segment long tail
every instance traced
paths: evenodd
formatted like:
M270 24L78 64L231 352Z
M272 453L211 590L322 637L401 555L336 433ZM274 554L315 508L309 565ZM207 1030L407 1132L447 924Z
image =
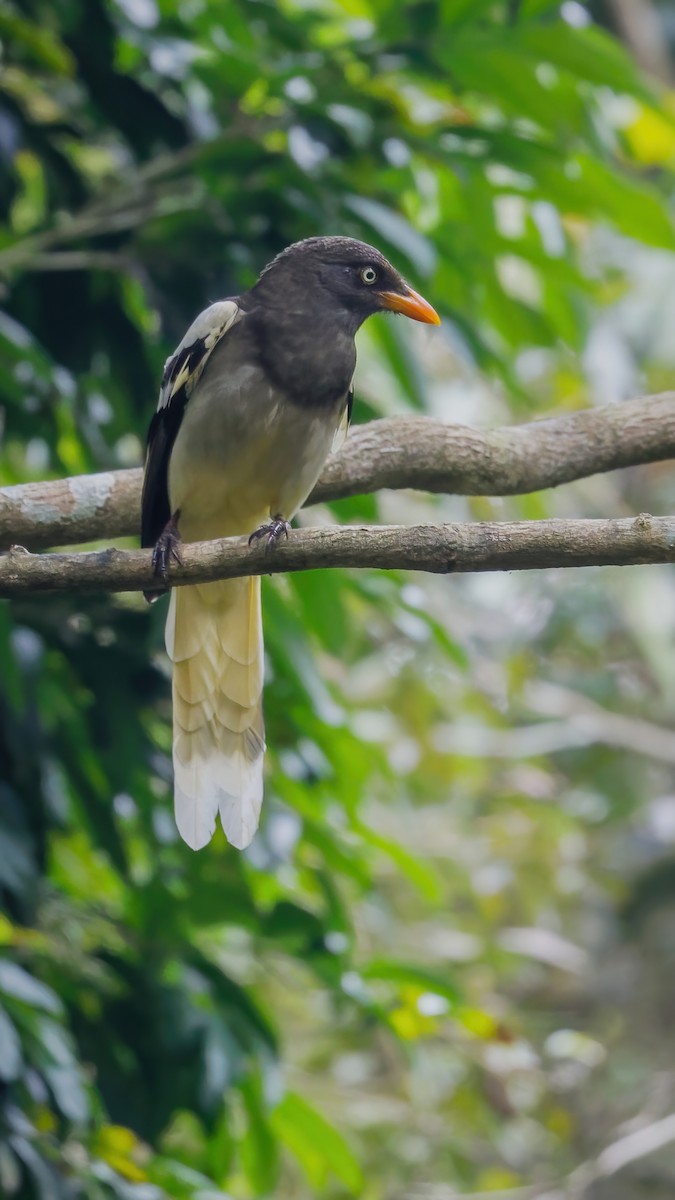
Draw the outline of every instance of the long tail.
M264 661L259 577L172 589L166 628L166 648L173 665L173 742L175 817L181 837L195 850L207 844L213 835L218 811L228 841L240 849L250 844L257 828L263 793L264 730L262 704Z

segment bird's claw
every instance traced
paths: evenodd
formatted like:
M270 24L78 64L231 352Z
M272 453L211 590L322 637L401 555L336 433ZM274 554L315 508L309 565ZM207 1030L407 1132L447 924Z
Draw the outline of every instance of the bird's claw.
M290 527L290 523L284 519L281 515L275 515L270 522L262 525L251 534L248 540L249 547L256 541L262 538L267 538L266 545L266 551L278 543L283 534L288 539Z
M154 575L160 578L163 582L167 582L169 566L172 561L178 565L182 566L182 560L179 549L181 538L178 530L177 515L170 519L157 541L153 550L152 561L152 567Z

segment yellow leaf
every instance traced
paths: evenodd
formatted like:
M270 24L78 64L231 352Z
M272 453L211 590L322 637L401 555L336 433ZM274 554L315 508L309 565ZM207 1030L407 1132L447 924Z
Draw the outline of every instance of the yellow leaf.
M657 110L646 106L641 106L635 119L624 130L624 134L631 150L634 159L646 166L654 166L665 165L675 160L675 126L672 120Z
M499 1035L499 1024L492 1016L482 1010L465 1007L460 1007L454 1014L464 1028L475 1036L485 1040L491 1040Z
M49 1134L54 1132L57 1126L57 1121L55 1115L48 1107L41 1105L36 1111L34 1119L36 1127L40 1133Z
M11 922L2 914L0 914L0 945L10 945L14 943L15 939L15 929Z
M395 1009L389 1014L390 1025L403 1040L416 1040L425 1036L430 1036L435 1032L438 1023L435 1019L422 1015L414 1004L409 1005L405 1004Z
M126 1127L115 1125L106 1125L98 1132L97 1145L99 1153L103 1153L108 1150L112 1151L118 1154L130 1155L138 1145L138 1140L133 1131Z
M147 1178L147 1174L137 1161L144 1151L143 1145L132 1131L126 1127L115 1125L106 1125L99 1130L94 1143L94 1152L120 1175L131 1182L144 1182Z
M569 1141L574 1133L575 1123L573 1118L569 1111L559 1106L550 1109L545 1123L551 1132L565 1141Z
M523 1181L521 1177L508 1169L499 1167L490 1167L480 1173L477 1180L477 1187L480 1192L501 1192L517 1188Z
M124 1178L132 1182L143 1182L147 1181L147 1174L144 1170L131 1160L114 1154L114 1152L101 1156L116 1172Z

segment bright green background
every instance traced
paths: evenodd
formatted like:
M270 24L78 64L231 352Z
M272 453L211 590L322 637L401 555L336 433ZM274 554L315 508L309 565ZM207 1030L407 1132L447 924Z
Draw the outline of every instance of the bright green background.
M197 856L177 840L171 813L169 684L162 649L163 606L149 612L135 596L23 600L0 609L0 1196L23 1200L340 1198L444 1200L457 1194L668 1200L675 1186L675 1158L666 1151L573 1194L569 1177L637 1119L647 1125L675 1109L673 1010L675 588L667 568L439 580L388 573L319 572L266 581L268 788L261 834L243 856L218 837ZM356 418L423 409L445 418L492 425L578 408L604 397L588 352L604 329L603 370L628 353L631 367L618 390L668 386L675 366L654 335L667 310L675 237L669 206L675 126L620 46L598 27L568 23L550 1L285 0L0 0L0 201L1 221L0 411L5 415L0 484L137 464L164 360L200 306L249 285L272 253L301 236L341 232L376 242L444 316L440 333L374 320L361 335ZM652 468L506 502L386 494L339 503L322 518L397 521L667 512L675 500L670 468Z

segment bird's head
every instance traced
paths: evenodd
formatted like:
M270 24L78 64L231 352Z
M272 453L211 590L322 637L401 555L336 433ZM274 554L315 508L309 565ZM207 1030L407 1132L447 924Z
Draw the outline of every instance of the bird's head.
M350 238L334 236L310 238L292 245L283 251L265 268L253 290L267 303L299 315L320 315L323 309L339 316L354 333L368 316L381 311L398 312L423 323L440 324L440 319L431 305L412 289L380 251L365 243Z

